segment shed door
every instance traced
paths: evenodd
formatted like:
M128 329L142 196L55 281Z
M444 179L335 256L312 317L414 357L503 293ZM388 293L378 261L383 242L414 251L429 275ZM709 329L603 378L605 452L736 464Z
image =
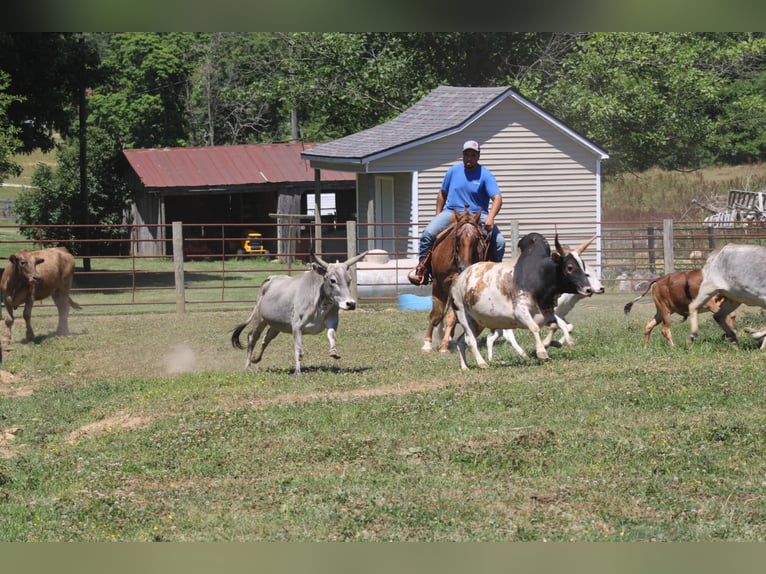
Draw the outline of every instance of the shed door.
M392 254L395 250L395 226L391 224L395 222L394 189L394 178L389 176L375 176L375 248L379 249L383 249Z

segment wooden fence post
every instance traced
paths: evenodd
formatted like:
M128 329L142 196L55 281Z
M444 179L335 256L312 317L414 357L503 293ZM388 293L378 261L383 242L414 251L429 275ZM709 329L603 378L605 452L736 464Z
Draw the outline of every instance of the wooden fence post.
M176 304L176 312L180 314L185 314L185 294L183 240L183 233L182 222L175 220L172 224L172 238L175 282Z
M346 222L347 248L347 260L357 255L357 236L356 221L350 220ZM354 300L358 300L357 268L355 264L354 268L349 270L352 278L351 287L351 295Z
M673 219L665 219L663 222L663 241L664 263L664 274L672 273L674 270L674 250L673 227Z
M519 220L513 220L510 222L511 226L511 259L515 259L518 255L519 228Z

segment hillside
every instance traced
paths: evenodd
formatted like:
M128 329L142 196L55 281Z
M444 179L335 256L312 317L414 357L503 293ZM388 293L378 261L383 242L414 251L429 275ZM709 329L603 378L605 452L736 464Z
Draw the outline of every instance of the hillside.
M692 200L717 208L725 207L728 191L732 189L759 191L766 189L766 167L763 163L750 165L717 167L690 172L671 172L652 170L639 174L627 174L614 178L605 178L603 183L602 216L603 221L656 221L667 218L679 221L702 221L709 212L693 204Z

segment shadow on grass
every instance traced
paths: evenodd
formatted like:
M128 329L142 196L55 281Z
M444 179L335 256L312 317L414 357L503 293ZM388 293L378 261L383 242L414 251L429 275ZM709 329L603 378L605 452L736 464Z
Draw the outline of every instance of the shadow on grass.
M119 291L130 291L134 289L161 288L173 288L175 284L174 271L132 272L106 272L91 272L91 274L76 274L73 283L73 289L97 292L100 290L112 292ZM220 273L190 272L184 272L185 284L203 285L207 283L221 284L222 278ZM227 274L225 279L227 283L244 279L242 275Z
M313 373L351 374L360 374L372 370L372 367L349 367L326 365L302 365L301 368L302 375ZM286 368L270 367L262 371L275 374L285 374ZM294 375L294 368L290 368L289 373Z

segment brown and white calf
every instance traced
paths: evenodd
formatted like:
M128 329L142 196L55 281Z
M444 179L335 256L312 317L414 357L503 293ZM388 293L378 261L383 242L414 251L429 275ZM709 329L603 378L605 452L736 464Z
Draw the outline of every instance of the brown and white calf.
M694 270L672 272L652 281L644 292L624 306L625 315L629 313L634 303L641 299L651 290L656 310L655 315L646 323L644 332L643 347L647 347L652 330L661 323L661 332L671 347L675 347L670 329L671 321L671 315L674 313L682 316L685 321L689 314L689 305L698 294L702 279L702 272L700 268ZM705 302L703 309L712 312L716 321L728 336L733 332L735 314L733 312L736 307L723 296L719 294Z

